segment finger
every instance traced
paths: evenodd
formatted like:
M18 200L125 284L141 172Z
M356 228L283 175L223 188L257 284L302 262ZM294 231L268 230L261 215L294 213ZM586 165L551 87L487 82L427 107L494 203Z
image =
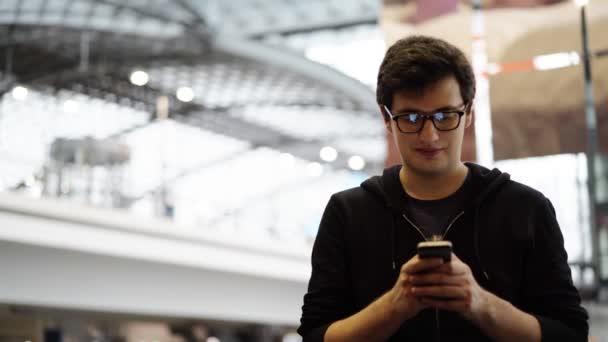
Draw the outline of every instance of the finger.
M437 286L418 286L412 287L412 294L418 298L425 297L430 297L446 299L464 299L469 297L468 292L465 287L460 286L448 285L441 285Z
M419 301L424 305L435 308L445 310L460 312L467 311L469 307L468 301L464 300L450 300L430 298L421 298Z
M461 267L458 267L458 265L451 263L453 262L449 262L442 265L436 269L436 272L438 272L451 275L459 275L464 273Z
M432 271L429 273L410 275L409 277L409 281L412 285L417 286L440 285L463 285L467 283L467 279L462 275L454 275L448 274L441 272Z
M436 268L442 265L444 262L442 258L420 258L417 256L415 256L402 267L402 272L409 274L413 274L425 271Z
M447 274L458 275L465 274L467 273L469 269L468 265L467 265L458 259L452 259L451 261L446 263L442 265L437 270L438 272L442 272ZM453 253L452 256L456 256Z
M459 258L456 254L452 253L451 256L451 260L453 260L457 262L458 263L462 263L466 265L466 263Z

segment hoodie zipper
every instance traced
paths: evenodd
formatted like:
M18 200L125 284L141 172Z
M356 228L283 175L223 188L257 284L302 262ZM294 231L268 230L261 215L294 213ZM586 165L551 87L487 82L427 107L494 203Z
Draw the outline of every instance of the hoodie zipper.
M418 233L422 236L425 241L434 240L436 236L434 235L429 239L418 226L403 213L402 216L411 226L415 228ZM435 338L436 342L441 342L440 327L440 314L439 309L435 309L435 315L436 327ZM444 240L448 233L451 228L454 224L460 217L464 215L464 211L461 211L449 224L443 234L440 238L440 240Z

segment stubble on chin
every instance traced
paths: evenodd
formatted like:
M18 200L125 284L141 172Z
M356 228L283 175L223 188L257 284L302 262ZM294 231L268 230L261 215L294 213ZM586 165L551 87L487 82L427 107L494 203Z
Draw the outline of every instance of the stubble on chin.
M404 161L406 171L414 173L420 176L427 177L437 177L445 174L448 169L448 164L444 161L439 162L431 161L412 161L408 162Z

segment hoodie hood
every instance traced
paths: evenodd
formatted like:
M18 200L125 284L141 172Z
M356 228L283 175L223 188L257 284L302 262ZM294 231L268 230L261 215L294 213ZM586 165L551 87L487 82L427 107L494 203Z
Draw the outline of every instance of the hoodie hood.
M361 187L372 194L387 207L396 212L401 213L403 198L403 194L398 174L402 166L400 164L384 169L382 176L375 176L368 179L361 184ZM491 170L477 164L468 162L464 164L469 168L473 190L475 195L474 200L469 203L465 208L478 207L489 196L494 193L510 180L510 175L495 168Z

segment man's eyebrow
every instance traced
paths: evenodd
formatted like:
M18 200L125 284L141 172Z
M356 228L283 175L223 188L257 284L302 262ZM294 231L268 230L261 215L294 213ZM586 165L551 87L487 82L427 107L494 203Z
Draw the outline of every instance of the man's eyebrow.
M415 108L411 108L408 107L394 111L397 113L413 113L428 112ZM457 106L449 105L448 106L444 106L433 110L429 112L435 112L451 110L459 110L461 106Z

